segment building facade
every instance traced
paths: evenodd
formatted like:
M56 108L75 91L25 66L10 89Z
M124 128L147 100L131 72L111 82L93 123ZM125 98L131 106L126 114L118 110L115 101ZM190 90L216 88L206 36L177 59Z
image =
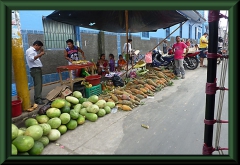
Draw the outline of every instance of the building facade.
M43 66L42 70L43 72L43 84L53 83L54 82L59 81L59 77L56 68L63 65L68 65L67 61L65 60L63 52L66 47L66 40L70 38L74 40L74 44L80 46L85 53L87 60L97 61L101 53L105 53L108 60L108 54L113 53L116 61L121 53L123 44L126 42L126 34L122 33L102 32L102 31L90 29L82 27L77 27L53 21L46 20L45 17L52 13L54 10L19 10L19 13L21 25L21 32L22 36L24 53L35 40L39 40L43 41L46 54L41 59ZM155 47L170 34L172 35L167 38L169 46L173 44L176 36L180 36L185 39L189 38L193 44L198 43L198 40L207 29L205 28L206 20L204 15L204 11L196 11L190 10L186 11L182 10L178 11L190 19L179 28L180 24L175 25L169 28L164 29L160 29L155 32L148 32L130 33L128 37L133 39L132 46L133 49L140 50L140 53L144 54ZM26 63L28 81L31 88L33 85L32 78L29 73L29 68ZM62 75L63 79L67 79L69 74L65 71ZM162 50L162 44L159 44L158 49ZM14 72L11 80L14 84ZM172 34L171 34L175 29L176 31Z

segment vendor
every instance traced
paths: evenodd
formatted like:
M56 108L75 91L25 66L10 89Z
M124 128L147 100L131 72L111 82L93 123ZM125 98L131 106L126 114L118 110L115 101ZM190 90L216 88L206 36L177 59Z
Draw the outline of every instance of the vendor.
M120 71L121 70L125 70L126 68L127 63L126 60L124 60L122 55L120 53L118 63L117 69L119 73Z
M100 57L100 58L97 63L97 69L98 75L110 74L109 73L109 67L108 60L105 59L105 54L101 54Z

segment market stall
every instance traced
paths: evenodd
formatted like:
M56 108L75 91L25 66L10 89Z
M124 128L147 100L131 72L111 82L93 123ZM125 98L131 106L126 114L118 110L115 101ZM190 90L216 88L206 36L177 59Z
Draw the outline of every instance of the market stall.
M81 69L90 69L91 71L92 76L94 73L94 68L95 64L91 62L88 62L84 64L77 64L62 66L57 67L57 71L59 75L61 85L65 84L69 84L70 82L70 89L73 90L73 84L76 82L82 81L86 79L82 77L78 77L73 79L71 72L71 71ZM69 79L65 80L62 79L62 75L61 73L65 71L68 71L69 73Z

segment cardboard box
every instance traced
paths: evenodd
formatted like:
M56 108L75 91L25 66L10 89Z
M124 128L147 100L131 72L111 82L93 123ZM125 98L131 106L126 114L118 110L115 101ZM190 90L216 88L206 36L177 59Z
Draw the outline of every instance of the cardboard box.
M73 93L72 92L69 88L69 86L65 85L61 85L63 86L58 86L54 89L49 92L46 97L46 99L51 100L49 101L53 101L56 97L57 99L57 97L64 98L69 95Z

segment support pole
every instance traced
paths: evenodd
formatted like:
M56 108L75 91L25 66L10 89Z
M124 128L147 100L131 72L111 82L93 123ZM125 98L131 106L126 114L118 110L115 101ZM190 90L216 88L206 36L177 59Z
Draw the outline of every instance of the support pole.
M27 75L26 67L24 57L23 47L21 31L20 25L20 21L19 12L15 10L16 11L12 11L12 62L14 73L15 80L16 84L17 93L18 95L22 101L22 106L23 110L26 110L30 108L31 107L30 94L28 86L28 82Z
M127 67L126 76L127 78L128 68L128 64L130 56L128 53L128 48L129 50L128 43L128 10L125 10L125 14L126 26L126 40L127 46L126 44L127 48Z
M218 29L219 15L220 11L218 10L211 10L210 9L208 18L209 24L209 28L208 53L217 53L218 43ZM213 149L212 145L213 137L213 124L205 124L204 136L203 155L212 155ZM214 119L215 99L215 93L211 94L206 93L206 98L205 116L205 120L213 121ZM207 73L207 84L210 83L215 83L216 79L217 62L217 58L208 58Z

